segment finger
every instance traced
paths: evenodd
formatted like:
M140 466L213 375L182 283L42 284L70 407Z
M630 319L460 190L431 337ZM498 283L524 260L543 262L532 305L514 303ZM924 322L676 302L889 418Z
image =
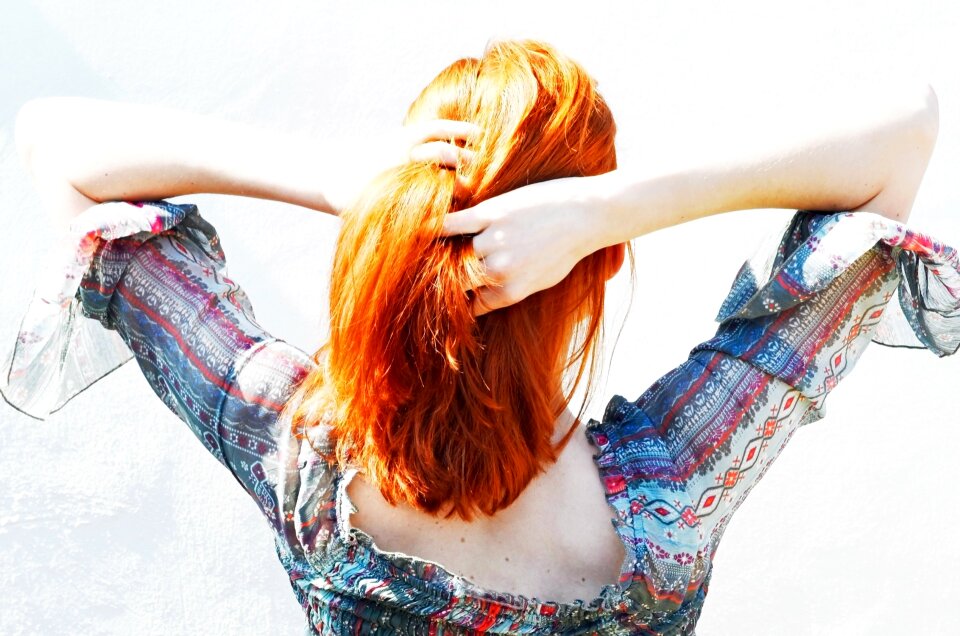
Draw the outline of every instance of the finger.
M469 198L475 190L476 175L466 176L463 171L457 171L454 190L454 197L460 200L464 200ZM472 153L470 157L472 158Z
M491 312L499 308L495 295L495 288L483 287L474 290L471 307L474 317L478 317Z
M424 142L438 140L456 140L469 141L479 136L481 129L473 123L463 121L440 119L420 123L417 131L418 141Z
M475 234L481 232L489 225L490 221L479 214L476 207L465 210L449 213L444 216L440 236L450 236L468 234Z
M410 161L419 162L436 163L447 168L454 168L471 160L475 154L471 151L445 141L430 141L432 142L421 143L411 148L409 155Z
M498 310L516 303L518 300L511 297L503 287L497 287L485 286L474 290L474 296L472 304L473 315L478 316Z
M501 285L489 275L485 264L482 258L477 257L474 259L469 259L465 260L465 279L462 284L464 292L477 293L475 291L487 286L497 287Z

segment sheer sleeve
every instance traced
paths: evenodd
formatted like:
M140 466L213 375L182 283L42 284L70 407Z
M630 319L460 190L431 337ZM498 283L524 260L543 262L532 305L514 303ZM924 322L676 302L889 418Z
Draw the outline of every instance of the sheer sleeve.
M825 213L800 210L790 222L776 250L762 249L742 267L717 317L718 322L755 318L776 313L810 299L846 272L851 265L870 251L876 249L889 256L898 270L900 282L897 289L897 300L877 325L872 341L887 345L929 349L940 357L954 354L960 347L960 260L955 249L929 236L907 228L902 224L872 213Z
M610 504L617 512L614 524L624 541L637 547L628 593L647 625L661 633L691 633L709 587L714 555L731 517L801 427L824 417L827 399L851 372L872 340L896 346L923 346L939 356L954 354L960 345L960 262L955 249L876 214L798 211L778 241L768 242L741 268L718 315L719 327L714 337L694 347L688 359L656 381L635 400L613 396L601 422L591 421L587 434L599 451L596 459Z
M272 336L258 324L244 291L227 275L225 259L216 230L199 214L195 205L161 201L140 203L112 202L92 207L74 223L79 245L75 258L36 293L21 327L0 388L8 402L33 417L45 418L91 384L133 357L154 392L190 429L212 455L232 472L279 533L299 513L314 516L317 501L306 502L311 493L300 493L300 479L322 476L322 461L304 440L296 438L279 416L283 406L314 363L308 354ZM313 507L309 512L299 511L307 502Z

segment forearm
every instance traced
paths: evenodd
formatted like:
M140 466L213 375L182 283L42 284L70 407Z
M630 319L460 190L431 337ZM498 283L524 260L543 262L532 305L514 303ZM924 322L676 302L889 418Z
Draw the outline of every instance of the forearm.
M724 148L708 148L677 166L663 168L655 175L624 169L597 178L591 188L602 201L604 244L620 242L665 227L728 211L758 208L837 210L869 209L892 218L905 219L933 149L938 129L937 99L929 87L924 86L867 110L869 100L803 118L805 112L786 114L779 123L775 119L759 129L744 128L737 144L728 143Z
M80 195L94 201L156 199L196 193L230 194L282 201L334 214L335 210L321 188L322 160L316 143L216 118L159 107L81 98L47 98L29 101L18 114L16 135L19 152L41 190L58 181L68 184Z

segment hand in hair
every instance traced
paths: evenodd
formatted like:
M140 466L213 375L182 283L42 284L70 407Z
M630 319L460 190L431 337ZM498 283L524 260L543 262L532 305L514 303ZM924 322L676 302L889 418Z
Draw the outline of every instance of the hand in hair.
M399 147L407 151L407 156L397 163L408 161L436 163L448 168L456 168L459 161L468 161L473 153L467 149L459 147L456 142L468 141L478 135L480 129L472 123L461 121L439 119L412 123L402 128Z
M569 177L528 185L486 200L466 210L446 214L441 235L473 234L473 251L484 265L485 273L498 285L478 287L474 299L474 314L478 316L516 303L533 294L558 284L582 258L607 245L599 233L600 225L597 221L598 197L592 194L599 189L585 186L601 177Z
M433 163L446 168L456 168L458 163L469 162L472 152L459 146L479 133L478 127L468 122L439 119L434 119L407 124L376 144L360 143L344 154L331 153L326 160L325 172L336 176L325 192L325 197L337 215L352 202L377 175L410 162L423 163Z

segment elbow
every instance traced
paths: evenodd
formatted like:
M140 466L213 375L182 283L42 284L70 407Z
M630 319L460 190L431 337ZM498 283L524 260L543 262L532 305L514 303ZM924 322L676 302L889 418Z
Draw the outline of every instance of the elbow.
M939 130L939 107L937 95L930 84L924 84L910 96L909 107L905 109L897 119L895 144L889 147L890 170L885 184L872 199L857 209L867 209L899 222L906 222L934 150Z
M909 120L909 127L911 135L911 140L921 152L929 158L935 146L939 131L939 101L936 93L931 84L924 84L919 92L918 98L916 102L915 110Z
M65 98L51 97L41 97L28 100L18 110L14 125L14 140L21 163L31 174L35 171L38 159L42 155L56 154L49 148L58 136L63 137L62 130L57 125L64 121L66 112L64 105Z
M938 97L931 84L927 84L926 89L926 118L928 121L928 134L932 148L935 144L939 131L939 104Z
M939 131L939 106L937 94L931 85L925 83L919 93L915 112L909 120L908 131L908 136L902 158L904 170L908 173L915 173L915 189L918 188L935 149Z
M31 99L21 106L17 113L14 125L14 139L20 161L23 166L30 170L38 136L39 120L38 110L42 107L38 106L42 99Z
M915 192L932 157L939 133L939 104L937 94L929 83L924 82L906 93L908 98L897 121L896 131L892 137L894 141L890 147L892 164L891 179L903 182L908 182ZM907 185L897 184L906 189Z

